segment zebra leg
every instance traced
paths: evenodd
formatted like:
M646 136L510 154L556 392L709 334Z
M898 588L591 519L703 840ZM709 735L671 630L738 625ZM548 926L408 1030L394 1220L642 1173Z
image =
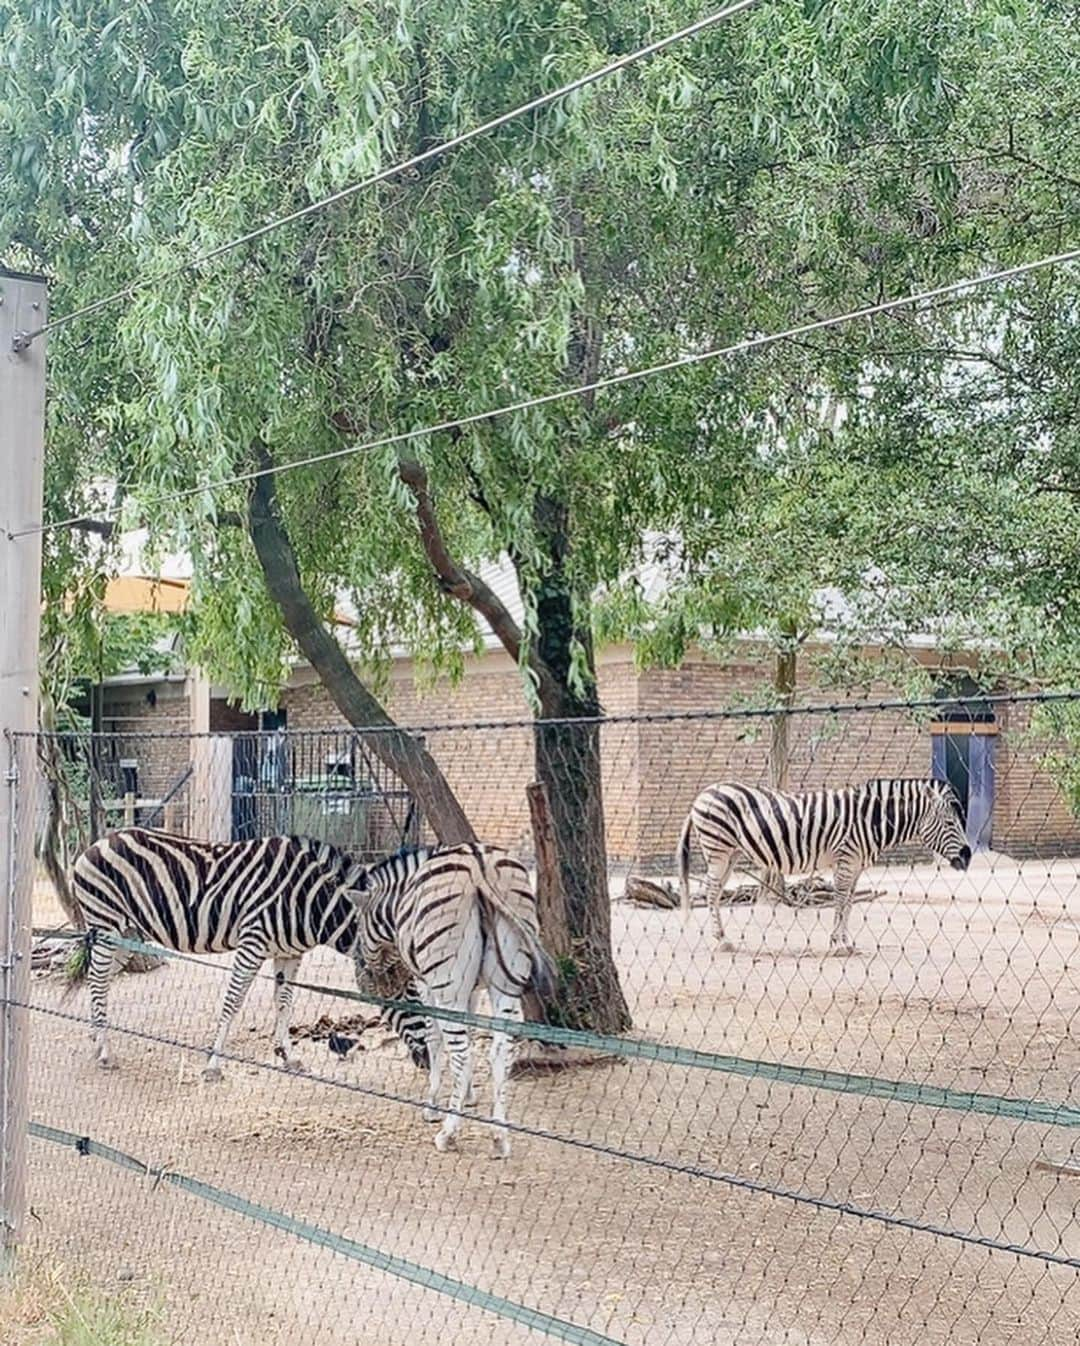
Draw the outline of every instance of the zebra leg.
M444 1114L439 1108L439 1097L441 1090L442 1068L444 1045L440 1025L437 1020L429 1019L427 1042L429 1062L429 1078L428 1103L422 1113L423 1120L430 1123L442 1122Z
M275 982L274 996L275 1002L274 1053L284 1064L287 1069L302 1072L306 1069L303 1061L290 1055L291 1040L288 1032L293 1000L293 982L298 974L301 959L296 957L276 957L273 962Z
M418 1070L429 1071L430 1051L431 1022L428 1018L413 1011L385 1006L380 1012L379 1021L403 1042L414 1065ZM412 1002L418 1001L420 997L418 987L411 980L404 989L402 999Z
M848 933L848 922L854 890L862 869L854 858L837 858L834 875L835 899L835 914L834 925L830 938L830 954L834 956L849 956L857 951Z
M113 946L104 939L99 931L92 931L88 937L91 941L90 945L88 974L90 991L92 1036L97 1064L102 1069L109 1070L117 1068L109 1053L107 1038L107 1001L109 984L115 965L115 951Z
M511 1147L510 1134L506 1126L510 1077L519 1039L505 1033L492 1033L490 1055L493 1096L492 1116L500 1125L496 1127L493 1139L493 1153L496 1158L509 1158ZM524 1022L520 997L492 989L490 995L493 1016Z
M471 1048L469 1031L466 1026L448 1021L441 1021L439 1027L444 1044L450 1059L452 1082L450 1105L451 1111L446 1114L435 1140L436 1147L441 1153L454 1148L461 1121L461 1116L471 1084Z
M466 1108L472 1108L476 1106L477 1102L475 1083L470 1069L469 1085L465 1103ZM469 1012L474 1014L478 1013L478 1004L480 992L479 987L474 990L469 1002ZM492 1006L492 1015L496 1012Z
M241 943L236 952L216 1036L208 1063L202 1073L203 1079L212 1082L221 1081L222 1073L219 1057L224 1050L231 1023L241 1008L255 976L266 957L264 945L260 942L247 944Z
M423 1118L426 1122L434 1123L443 1121L445 1113L438 1107L438 1096L441 1084L444 1042L439 1021L427 1018L426 1023L428 1057L431 1064L428 1105L423 1112ZM464 1106L471 1107L476 1104L476 1096L470 1075L469 1084Z
M709 857L706 881L706 896L712 916L714 933L721 952L735 952L735 945L725 938L721 910L721 901L724 888L734 863L735 856L732 852L720 857Z

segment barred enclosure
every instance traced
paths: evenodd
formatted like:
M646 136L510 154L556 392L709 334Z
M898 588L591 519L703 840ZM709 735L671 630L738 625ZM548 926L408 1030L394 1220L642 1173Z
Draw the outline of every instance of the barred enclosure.
M524 860L540 893L543 934L567 979L591 953L575 929L555 929L569 862L583 866L611 924L611 951L631 1025L617 1034L555 1012L525 1024L510 1104L513 1155L493 1162L486 1052L455 1153L437 1153L421 1113L427 1084L342 955L321 947L303 959L291 1033L307 1072L289 1071L271 1050L273 979L267 966L232 1027L220 1084L200 1079L228 979L230 956L163 955L159 966L114 977L108 1004L116 1071L100 1071L91 1057L86 989L67 990L64 969L76 944L59 891L79 849L111 827L135 823L223 843L282 832L321 837L363 862L436 837L421 805L388 767L376 732L41 737L12 740L21 863L34 866L36 936L31 1000L32 1244L68 1254L104 1282L134 1285L178 1339L202 1343L513 1343L545 1338L587 1343L886 1345L1073 1343L1080 1332L1080 1233L1076 1224L1079 1042L1077 823L1071 739L1079 695L758 711L649 714L539 727L524 720L416 729L480 838ZM690 917L676 910L675 846L698 791L716 781L834 789L880 776L935 778L953 785L973 859L959 873L916 843L885 855L859 879L850 924L856 955L828 956L834 897L828 872L776 881L737 871L723 898L730 953L718 948L703 901L701 853L695 845ZM602 818L602 835L558 835L565 817ZM482 1039L491 1023L484 1002L468 1016ZM120 951L156 952L130 937Z

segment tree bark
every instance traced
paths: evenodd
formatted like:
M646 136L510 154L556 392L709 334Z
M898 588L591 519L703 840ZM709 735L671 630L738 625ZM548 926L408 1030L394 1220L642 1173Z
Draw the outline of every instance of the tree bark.
M536 725L534 750L537 781L547 806L544 812L551 826L538 826L537 803L531 798L541 900L550 903L558 892L565 907L557 938L567 947L561 952L552 947L562 970L558 1005L551 1007L554 1016L568 1026L613 1033L630 1027L630 1017L613 961L602 789L599 724L586 722L601 713L595 687L590 629L576 627L566 566L569 550L569 510L563 502L547 496L534 501L534 519L552 566L537 595L538 637L529 644L502 602L481 579L456 563L443 535L423 467L413 459L401 459L398 474L414 496L420 541L442 590L467 605L485 619L508 653L534 675L542 720ZM571 690L571 658L575 643L586 648L591 690L578 697ZM549 725L542 721L583 718L586 723ZM519 585L526 582L519 569Z
M378 699L360 681L336 639L329 633L304 589L292 544L278 510L273 475L265 474L255 478L249 500L249 530L269 592L281 612L285 625L345 718L356 727L380 730L366 738L365 745L407 786L439 840L446 845L475 840L473 828L431 753L413 736L396 725ZM259 466L270 466L265 449L259 448Z
M41 719L44 732L39 738L39 758L47 789L47 814L42 843L42 861L54 889L57 899L69 922L76 930L85 930L85 918L72 893L62 855L63 781L60 743L54 732L55 724L50 701L43 695Z
M785 644L777 651L774 672L774 697L778 712L772 719L771 726L769 761L769 780L772 788L782 791L787 789L790 757L789 733L791 707L793 703L797 684L797 645L795 628L784 626Z
M540 782L532 782L526 788L534 840L537 870L537 901L539 925L544 944L555 959L560 961L569 955L571 947L565 900L560 879L556 839L546 787Z
M594 674L591 630L575 622L571 593L565 570L569 538L567 505L544 495L536 501L536 524L554 564L540 584L537 596L537 655L551 677L540 689L541 720L535 725L535 758L537 781L544 787L550 807L558 867L558 879L564 898L571 950L564 962L559 1012L565 1025L614 1034L630 1028L631 1019L614 962L611 941L611 913L602 786L600 708ZM591 681L580 693L571 689L571 657L575 643L585 648Z

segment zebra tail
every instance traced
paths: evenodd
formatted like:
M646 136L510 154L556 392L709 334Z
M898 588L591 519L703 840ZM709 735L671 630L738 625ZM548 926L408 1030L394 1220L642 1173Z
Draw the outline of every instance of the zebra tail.
M676 866L680 889L680 907L683 924L687 923L690 912L690 895L689 876L691 852L691 836L693 828L693 814L691 810L687 815L679 840L676 855Z
M524 991L531 988L544 1001L554 1000L557 988L558 976L555 962L544 946L535 930L520 918L485 872L483 862L479 861L477 868L477 894L480 901L481 920L488 927L487 932L492 941L502 971L511 985L518 984L515 975L506 966L498 937L497 918L502 917L514 930L525 945L530 955L531 965L529 981L520 988Z

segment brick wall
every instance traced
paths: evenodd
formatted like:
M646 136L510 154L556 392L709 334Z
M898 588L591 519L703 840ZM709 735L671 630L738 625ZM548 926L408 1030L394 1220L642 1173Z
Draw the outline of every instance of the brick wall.
M669 867L681 825L695 795L708 783L733 778L755 783L767 781L770 723L763 718L611 723L602 728L601 749L608 849L611 860L655 869ZM789 789L836 786L879 776L927 776L932 768L930 727L906 712L898 711L791 717ZM441 728L427 731L425 740L482 837L528 854L532 846L525 787L534 778L532 729L528 726L504 729ZM1016 855L1080 853L1080 828L1042 760L1053 745L1033 739L1028 707L999 707L993 833L995 849ZM601 703L608 715L726 709L760 696L771 675L771 662L764 652L747 643L725 664L693 656L679 669L636 672L628 649L603 651L598 666ZM467 660L465 677L455 686L416 687L408 663L394 666L385 700L394 717L407 726L529 719L517 669L502 652ZM119 732L115 755L138 759L140 794L159 798L188 765L188 745L181 739L145 739L143 732L185 729L189 708L182 684L158 684L156 706L148 705L145 688L113 688L108 694L105 727ZM282 696L290 730L340 730L348 727L310 670L302 670ZM251 722L214 701L214 728L244 728ZM845 699L800 683L800 701L815 703ZM848 699L888 699L896 694L884 684Z
M214 733L240 733L257 731L259 726L259 716L243 711L236 705L223 698L212 698L210 704L210 731Z
M994 848L1016 856L1056 856L1080 854L1080 825L1043 761L1047 754L1065 750L1065 745L1032 733L1032 706L1020 704L999 706L997 718L1001 730L997 739L993 828Z
M425 741L481 838L524 854L531 852L532 838L525 788L534 778L532 728L527 726L495 729L438 728L425 731ZM385 696L386 707L399 724L416 727L485 721L530 719L517 668L502 654L493 654L481 660L470 660L466 675L457 686L418 690L407 667L395 669ZM601 746L608 843L614 857L626 859L634 853L639 803L636 754L633 750L631 726L604 728ZM305 674L299 684L286 690L281 698L289 730L338 729L348 727L323 687ZM598 672L601 703L608 714L624 714L636 708L637 678L628 651L600 661Z
M183 683L161 682L152 686L112 687L106 690L102 729L109 737L101 741L101 753L107 760L102 765L105 781L102 789L109 795L116 789L120 759L132 759L137 763L139 797L148 800L162 799L174 787L189 765L189 740L183 736L190 730L190 705ZM181 787L169 808L168 824L180 830L187 826L186 787ZM119 825L123 816L110 814L108 824ZM160 813L152 819L155 826L164 826L165 818ZM154 705L147 698L150 690L154 695ZM144 812L138 821L151 820Z
M681 827L696 795L706 786L725 779L767 785L771 723L766 717L671 720L640 726L641 820L636 858L645 869L670 867ZM801 716L796 711L788 722L789 763L787 789L795 790L836 787L881 776L917 776L930 774L930 734L903 712ZM689 660L676 670L651 670L642 675L638 702L643 713L730 709L768 684L771 662L748 645L740 657L722 665L702 658ZM888 698L894 694L884 685L855 697L822 692L805 683L800 688L800 701L812 704Z

